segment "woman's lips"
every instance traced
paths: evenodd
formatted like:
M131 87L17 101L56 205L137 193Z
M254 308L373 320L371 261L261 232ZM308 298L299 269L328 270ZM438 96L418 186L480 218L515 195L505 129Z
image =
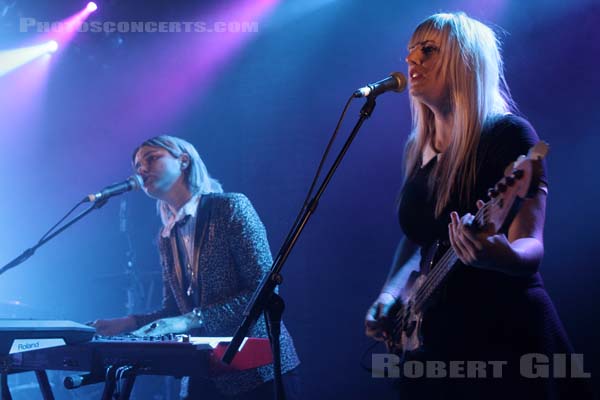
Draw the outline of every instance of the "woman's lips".
M410 82L412 83L420 81L425 78L424 77L423 74L416 72L411 72L409 76L410 76Z

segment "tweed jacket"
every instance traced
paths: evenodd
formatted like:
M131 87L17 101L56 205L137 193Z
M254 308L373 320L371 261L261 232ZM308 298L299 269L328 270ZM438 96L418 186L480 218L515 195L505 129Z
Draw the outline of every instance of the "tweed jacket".
M189 313L196 305L201 309L203 324L201 334L207 336L232 336L243 319L243 312L250 298L272 263L272 259L264 226L247 197L238 193L203 194L197 210L195 242L197 276L196 289L191 297L187 295L183 282L183 272L174 242L177 229L171 229L171 237L159 239L159 249L163 273L163 299L162 308L152 313L134 316L139 327L158 319ZM273 366L269 365L250 370L224 374L212 378L222 394L235 394L251 390L265 381L273 379ZM284 373L296 367L299 363L292 339L282 323L281 339L282 369ZM259 319L250 332L251 337L268 337L263 317Z

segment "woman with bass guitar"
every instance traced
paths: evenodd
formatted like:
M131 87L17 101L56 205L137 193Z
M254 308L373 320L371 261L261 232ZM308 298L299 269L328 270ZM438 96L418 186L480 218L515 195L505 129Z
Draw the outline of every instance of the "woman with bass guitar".
M405 178L398 202L398 217L404 236L397 249L387 280L366 316L366 334L386 342L390 351L402 356L402 365L422 363L424 372L416 376L402 368L399 384L403 399L528 398L587 398L586 379L554 377L552 365L572 355L573 351L538 271L544 252L543 231L548 190L544 165L540 159L544 154L543 144L535 147L533 160L526 160L523 167L505 168L540 141L532 126L518 115L504 78L502 60L496 35L488 26L462 13L444 13L430 16L417 27L408 45L409 93L413 118L413 129L405 149ZM548 376L532 378L526 364L536 360L550 366ZM573 367L564 371L567 377L579 372ZM518 189L524 178L529 187ZM495 360L501 368L491 369ZM477 365L475 370L464 367Z

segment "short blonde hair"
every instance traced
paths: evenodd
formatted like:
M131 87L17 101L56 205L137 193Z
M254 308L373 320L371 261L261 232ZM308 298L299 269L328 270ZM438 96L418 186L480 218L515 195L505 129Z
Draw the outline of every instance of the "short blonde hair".
M215 179L210 176L205 165L197 151L193 145L185 140L177 137L166 135L161 135L149 139L145 141L134 150L132 159L135 163L135 158L140 149L145 146L162 148L168 151L174 157L178 158L183 154L187 154L190 160L190 164L184 171L187 185L192 195L214 193L223 193L222 185ZM166 218L170 211L166 203L161 200L157 200L157 210L163 222L166 223Z

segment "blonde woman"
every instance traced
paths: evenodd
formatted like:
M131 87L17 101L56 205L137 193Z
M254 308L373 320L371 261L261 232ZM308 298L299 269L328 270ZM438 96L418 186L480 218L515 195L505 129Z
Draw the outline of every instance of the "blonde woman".
M147 314L95 321L94 326L101 335L112 335L133 331L138 335L163 335L169 333L192 333L203 336L232 336L243 318L243 312L259 283L272 264L272 259L264 226L247 197L239 193L224 193L219 182L211 178L202 160L193 145L178 137L163 135L146 140L133 153L133 167L143 180L143 190L148 196L157 200L157 209L163 224L159 234L159 250L163 273L163 304L159 310ZM201 399L205 400L228 399L248 400L272 397L274 372L271 364L262 367L212 376L193 376L194 368L190 369L191 378L182 380L182 396L186 399ZM298 398L299 383L296 368L299 362L291 336L282 323L281 336L282 371L289 399ZM260 318L248 335L255 337L268 337L264 320Z
M502 176L506 166L538 141L535 131L526 120L518 116L503 75L503 66L496 35L488 26L461 13L441 13L427 18L416 29L409 43L407 58L413 128L405 149L405 179L398 203L398 217L404 236L398 247L387 279L378 297L366 314L366 334L379 339L386 337L385 324L392 306L398 302L412 265L417 264L437 239L448 240L460 260L440 294L439 300L427 310L423 318L422 334L424 346L420 351L408 355L406 361L442 361L447 372L452 362L478 361L506 361L500 372L502 378L494 378L493 364L487 364L484 371L471 379L449 376L428 379L427 374L417 378L402 376L400 386L408 398L510 398L554 398L564 388L553 379L528 379L521 377L520 358L532 353L552 354L572 352L567 336L544 288L538 269L544 253L543 235L547 190L545 173L533 198L526 200L518 213L506 229L492 236L483 236L472 233L467 227L486 193Z

